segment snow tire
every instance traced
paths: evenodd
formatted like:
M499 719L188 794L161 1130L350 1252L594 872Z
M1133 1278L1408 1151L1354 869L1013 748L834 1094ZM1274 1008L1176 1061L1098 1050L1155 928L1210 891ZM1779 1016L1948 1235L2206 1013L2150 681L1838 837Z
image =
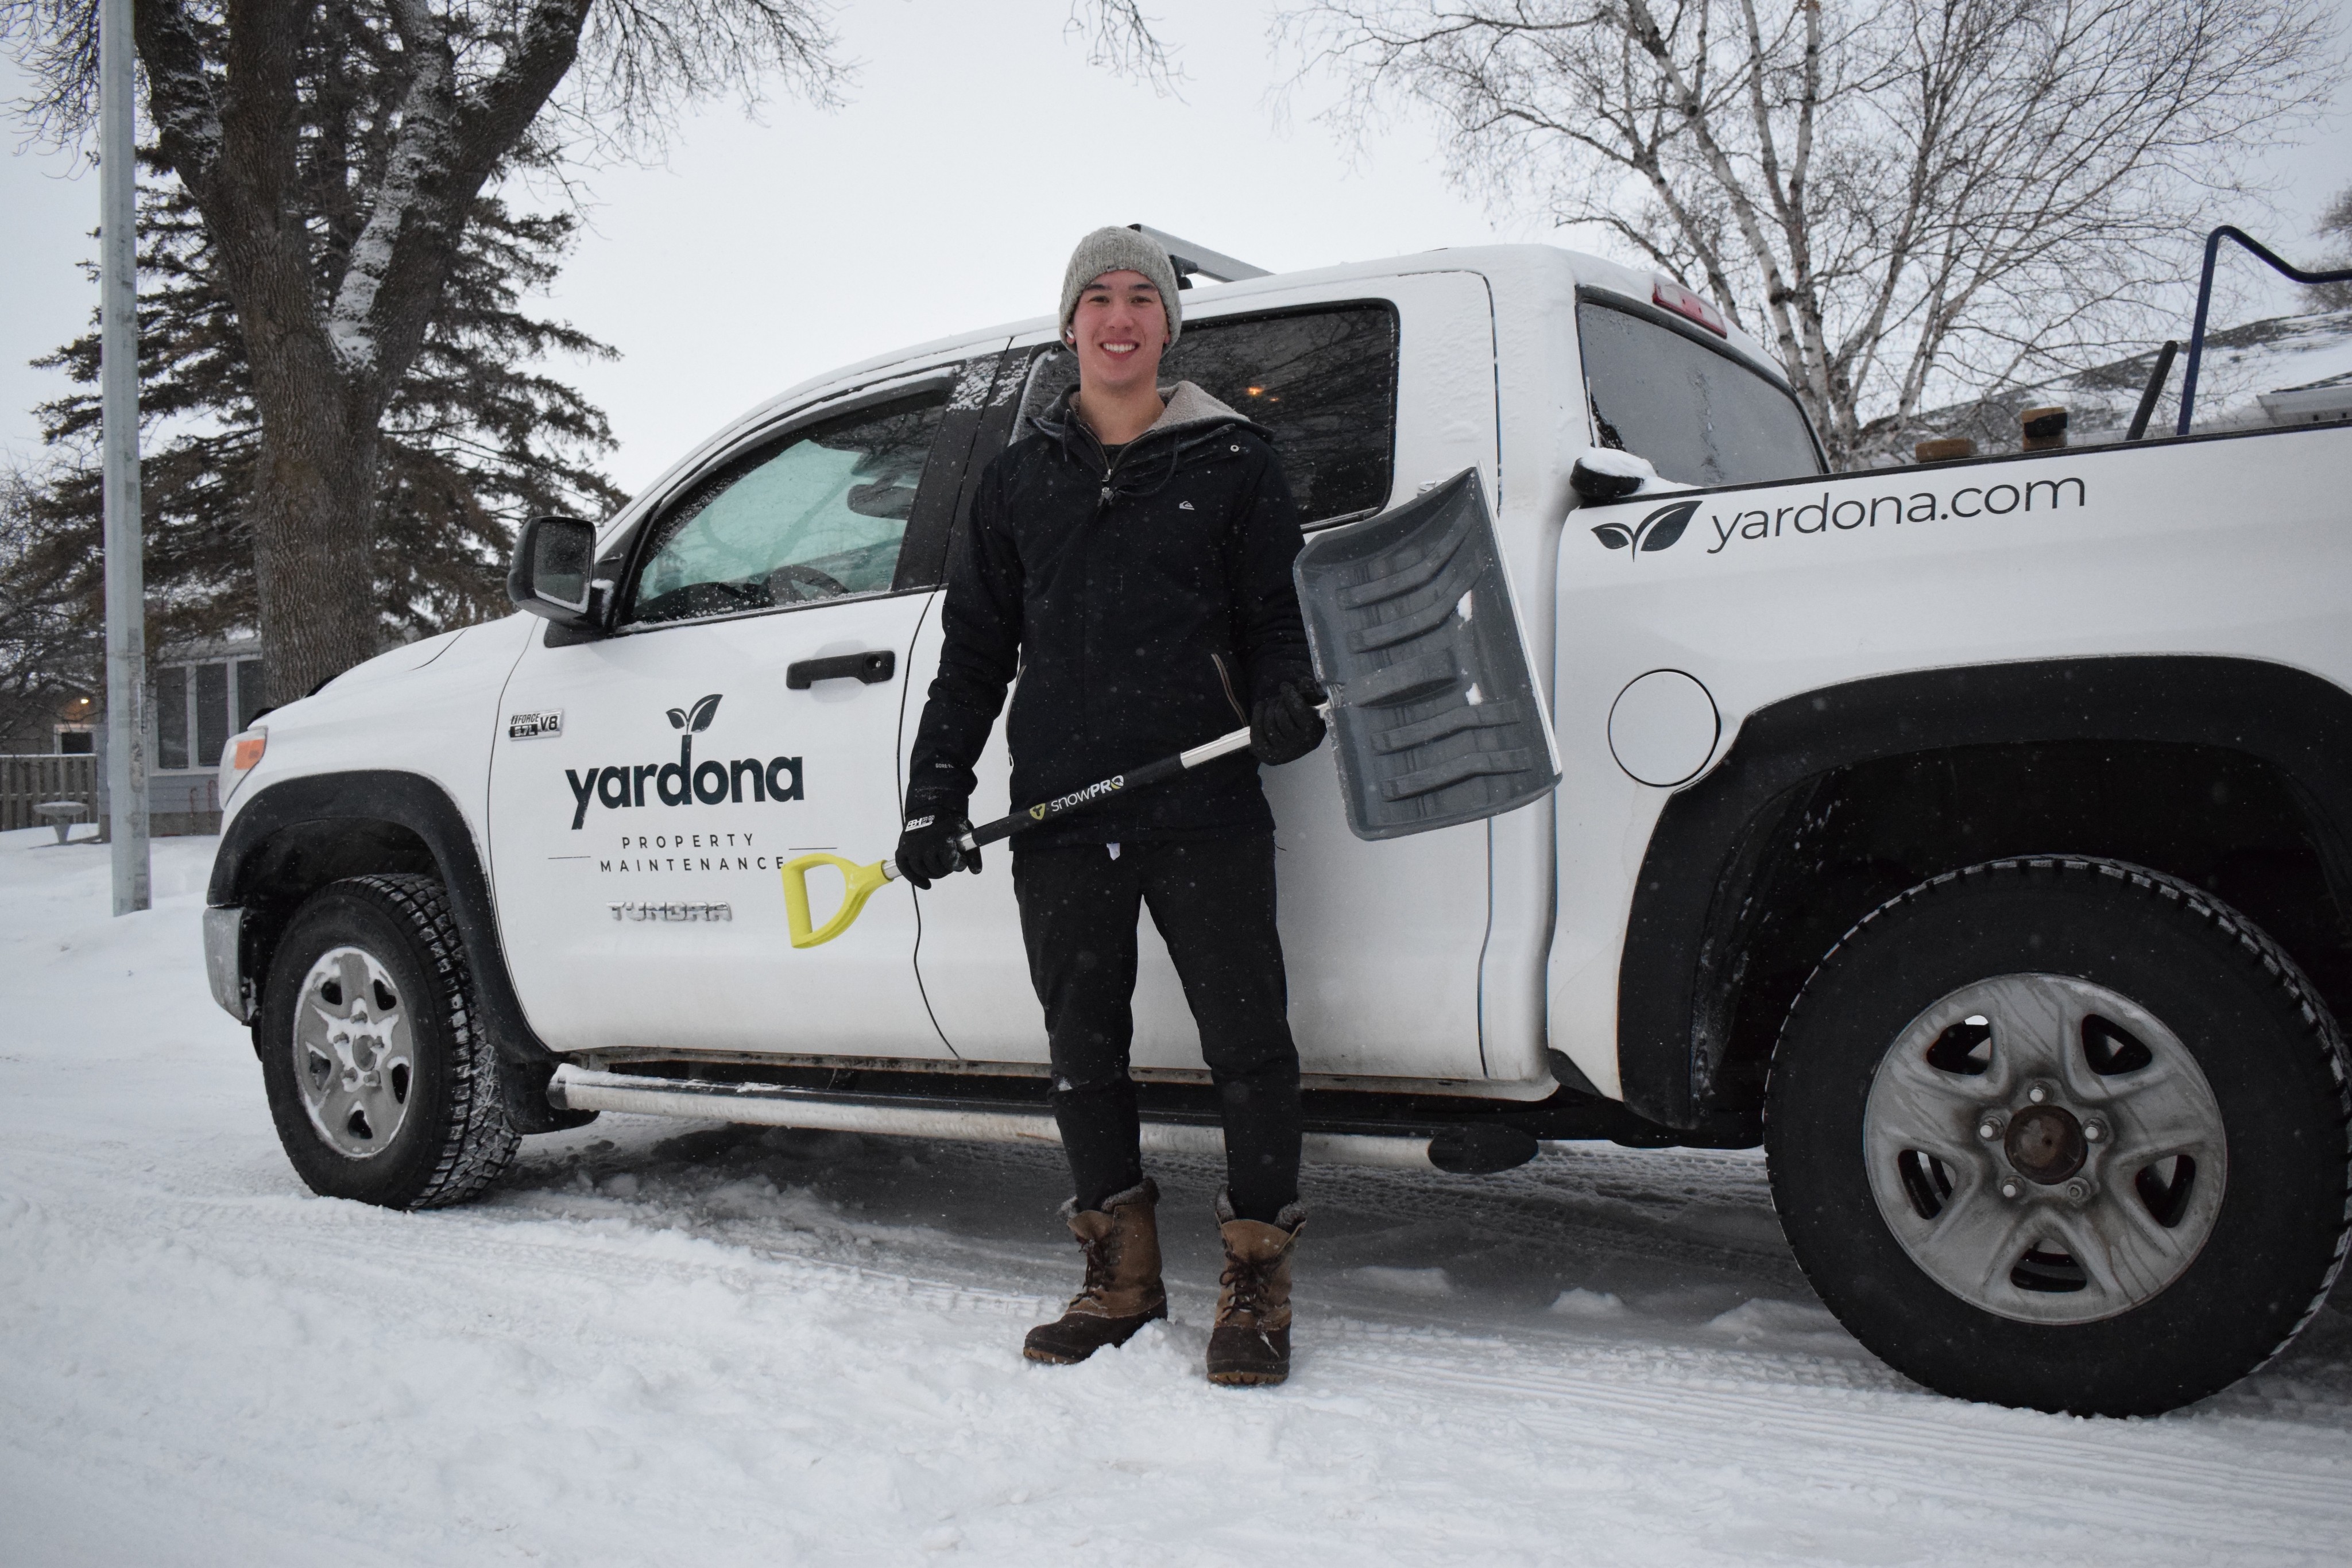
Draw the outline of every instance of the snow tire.
M1919 1384L1957 1397L2079 1415L2156 1415L2218 1392L2276 1357L2325 1302L2352 1240L2352 1107L2345 1042L2336 1023L2293 960L2248 919L2194 886L2143 867L2094 859L2035 858L1985 862L1922 883L1864 916L1822 960L1786 1017L1767 1086L1767 1144L1774 1200L1792 1251L1826 1305L1869 1350ZM2138 1277L2094 1321L2030 1321L2031 1292L2085 1287L2034 1270L2046 1254L2035 1240L2008 1275L1999 1272L2021 1229L1988 1225L1978 1273L1987 1299L1976 1301L1930 1273L1938 1201L2044 1205L2056 1224L2076 1223L2063 1206L2086 1189L2118 1206L2162 1188L2128 1186L2160 1167L2124 1160L2127 1098L2085 1103L2078 1126L2118 1145L2075 1183L2062 1166L2032 1164L2050 1146L1999 1142L1999 1129L2074 1092L2067 1073L2141 1071L2116 1056L2021 1080L2014 1108L1959 1112L1959 1143L1980 1138L1982 1175L1963 1169L1958 1184L1908 1171L1924 1222L1914 1228L1871 1173L1887 1142L1875 1132L1874 1080L1929 1077L1896 1050L1942 1027L1926 1058L1939 1072L1983 1072L1997 1040L1954 1058L1940 1014L2020 979L2068 994L2115 996L2135 1007L2213 1112L2219 1198L2192 1252L2168 1274ZM2048 1029L2056 1051L2106 1051L2100 1020L2087 1014ZM1995 1035L2000 1025L1971 1015L1965 1026Z
M403 1209L445 1207L473 1199L508 1167L520 1144L505 1108L500 1061L481 1023L466 955L441 883L426 875L388 873L338 881L314 893L295 913L271 965L257 1026L257 1042L274 1121L289 1161L314 1193ZM337 1098L338 1081L353 1082L384 1049L362 1042L366 1061L355 1061L347 1040L305 1045L320 1026L309 1019L310 1035L297 1035L305 1007L322 1013L307 993L338 965L390 981L379 995L398 1019L398 1067L372 1091L394 1125L375 1150L365 1148L369 1109L349 1094ZM347 1134L339 1115L359 1130ZM313 1070L307 1095L304 1065Z

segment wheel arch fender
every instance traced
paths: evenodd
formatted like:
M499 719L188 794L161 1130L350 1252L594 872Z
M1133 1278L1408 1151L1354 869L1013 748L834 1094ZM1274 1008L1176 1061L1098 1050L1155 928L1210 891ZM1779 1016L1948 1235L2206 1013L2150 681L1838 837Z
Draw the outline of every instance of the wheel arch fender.
M2338 909L2352 907L2352 693L2316 674L2285 664L2229 656L2148 655L2095 657L1952 667L1879 676L1800 693L1750 712L1717 767L1669 799L1649 839L1632 896L1619 972L1618 1052L1625 1101L1643 1115L1672 1126L1693 1127L1707 1113L1716 1073L1727 1052L1748 962L1743 938L1811 798L1844 769L1918 754L2091 741L2199 747L2242 754L2273 771L2293 795L2314 841ZM2075 846L2049 843L2038 850L2069 853Z
M557 1058L528 1023L505 962L490 887L475 837L462 810L442 786L423 775L399 770L356 770L289 779L268 786L245 803L229 823L214 862L207 890L208 906L244 909L237 939L238 967L258 986L295 908L318 886L370 872L425 871L442 883L472 971L476 1003L502 1058L517 1066L549 1067Z

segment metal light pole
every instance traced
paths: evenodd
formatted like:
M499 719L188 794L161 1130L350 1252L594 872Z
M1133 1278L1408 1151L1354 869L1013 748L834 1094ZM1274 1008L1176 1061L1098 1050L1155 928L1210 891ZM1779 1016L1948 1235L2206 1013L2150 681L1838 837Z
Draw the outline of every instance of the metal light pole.
M149 908L151 901L147 779L142 538L140 498L136 296L134 49L131 29L132 0L100 0L101 370L108 735L107 758L113 913L118 915Z

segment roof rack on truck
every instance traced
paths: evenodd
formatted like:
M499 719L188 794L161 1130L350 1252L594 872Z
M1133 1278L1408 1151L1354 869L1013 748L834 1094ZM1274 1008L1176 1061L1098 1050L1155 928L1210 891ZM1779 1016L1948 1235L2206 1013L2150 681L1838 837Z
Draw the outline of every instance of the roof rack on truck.
M1159 243L1170 255L1181 288L1190 288L1192 276L1200 275L1223 283L1271 276L1269 271L1143 224L1131 224L1126 226Z

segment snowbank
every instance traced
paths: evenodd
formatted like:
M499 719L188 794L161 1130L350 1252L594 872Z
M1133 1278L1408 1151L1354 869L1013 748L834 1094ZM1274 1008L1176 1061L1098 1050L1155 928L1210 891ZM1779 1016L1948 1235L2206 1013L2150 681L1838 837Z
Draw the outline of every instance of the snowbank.
M2087 1423L1955 1404L1913 1389L1866 1355L1817 1306L1780 1241L1756 1156L1571 1149L1493 1179L1310 1170L1297 1375L1280 1391L1213 1390L1198 1373L1216 1281L1206 1166L1163 1163L1175 1321L1077 1369L1024 1365L1018 1336L1071 1282L1075 1253L1052 1218L1062 1178L1045 1154L619 1119L527 1145L522 1168L474 1208L404 1216L309 1197L278 1152L248 1041L205 995L196 925L212 840L158 841L153 912L107 919L105 849L0 834L0 1562L899 1563L1976 1563L2031 1540L2034 1558L2075 1563L2340 1562L2352 1539L2352 1325L2332 1310L2284 1364L2220 1399L2158 1422Z

